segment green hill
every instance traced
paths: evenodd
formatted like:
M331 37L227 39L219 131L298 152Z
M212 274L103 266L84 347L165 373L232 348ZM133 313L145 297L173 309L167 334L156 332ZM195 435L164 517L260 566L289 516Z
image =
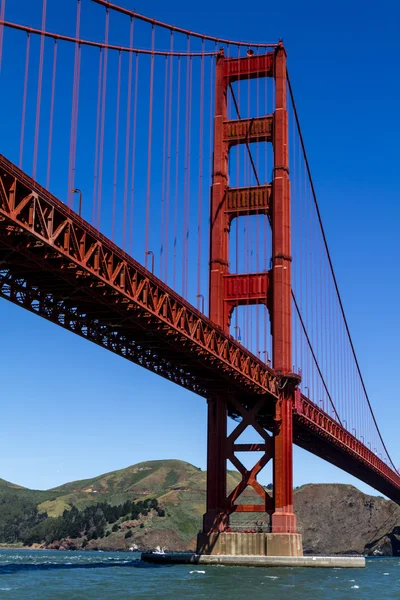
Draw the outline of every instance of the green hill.
M197 497L202 506L206 481L206 473L200 469L188 463L177 460L160 460L140 463L126 468L108 473L89 479L71 482L48 491L53 496L39 505L39 510L46 511L50 517L60 516L65 508L76 506L79 510L98 502L105 502L115 505L120 504L128 500L137 500L155 497L162 503L173 504L179 501L192 501ZM233 487L239 480L238 472L232 471L229 475L228 483Z
M156 518L153 511L134 520L121 517L117 520L118 531L112 531L115 523L103 523L100 528L104 527L104 536L96 540L90 540L89 547L101 547L105 540L108 547L130 547L134 541L141 546L151 546L154 540L166 544L172 539L175 547L185 548L192 544L199 529L204 511L204 500L206 481L206 472L186 462L175 460L160 460L141 463L116 471L88 479L71 482L47 491L28 490L0 480L0 543L11 543L33 539L30 535L32 531L46 533L48 524L55 525L65 512L74 508L81 512L98 505L122 506L127 502L142 503L156 498L160 510L164 511L166 516ZM228 485L232 488L239 482L238 472L233 471L228 474ZM128 530L132 530L132 536L124 537ZM83 540L69 545L79 546ZM137 531L140 535L134 536Z
M141 463L89 479L72 482L47 491L30 490L0 479L0 544L20 543L35 544L43 547L72 549L81 547L105 549L151 548L162 546L172 550L193 549L205 509L206 473L193 465L179 460L161 460ZM397 525L400 521L400 508L393 503L378 497L367 496L352 486L334 484L330 485L308 484L295 492L295 511L298 517L298 527L303 536L305 551L325 553L350 552L400 553L400 539ZM250 521L266 520L266 515L240 513L233 516L233 522L251 527ZM229 471L227 481L229 491L241 480L237 471ZM246 491L245 500L254 502L254 493Z

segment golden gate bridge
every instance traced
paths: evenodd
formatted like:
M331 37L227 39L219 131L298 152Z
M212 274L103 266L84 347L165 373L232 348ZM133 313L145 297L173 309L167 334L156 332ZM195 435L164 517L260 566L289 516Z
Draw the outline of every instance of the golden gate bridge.
M0 296L202 396L208 403L207 511L204 517L203 540L230 531L230 515L239 512L269 514L271 532L291 536L289 554L299 552L293 497L293 442L365 482L399 503L400 479L381 434L358 363L326 239L288 71L286 51L282 41L266 44L221 39L172 26L103 0L77 0L64 7L50 0L34 1L29 20L12 4L0 0L1 109L3 117L0 175ZM268 492L256 479L270 460L273 466L273 492ZM241 473L242 481L234 490L226 490L227 460ZM246 468L236 454L245 452L262 454L251 469ZM245 428L253 428L258 443L239 443ZM250 486L259 501L249 504L243 494ZM228 435L227 416L237 420L236 428Z

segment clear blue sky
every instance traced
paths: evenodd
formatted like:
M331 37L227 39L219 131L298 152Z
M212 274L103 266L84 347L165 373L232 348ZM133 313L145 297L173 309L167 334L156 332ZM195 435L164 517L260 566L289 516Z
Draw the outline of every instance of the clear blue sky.
M283 37L288 53L289 67L319 200L336 271L363 373L385 439L396 464L400 464L398 429L400 415L397 375L399 371L400 293L398 273L400 202L399 161L400 120L398 111L400 42L398 34L400 8L395 0L384 0L369 6L360 0L337 1L329 6L317 0L253 3L219 3L203 0L200 10L184 0L153 1L150 6L143 0L119 0L122 5L186 28L228 38L273 41ZM74 479L88 477L150 459L179 458L204 468L206 463L206 401L167 382L2 300L0 304L2 396L2 434L0 440L0 477L30 487L43 489ZM367 487L305 451L295 450L295 485L311 482L353 482L363 490ZM20 0L19 13L32 6L31 0ZM261 481L269 483L271 475L267 472Z

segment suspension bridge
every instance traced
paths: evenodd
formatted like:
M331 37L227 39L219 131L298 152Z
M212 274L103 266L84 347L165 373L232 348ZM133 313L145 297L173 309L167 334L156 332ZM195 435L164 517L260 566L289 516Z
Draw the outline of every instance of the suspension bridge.
M379 428L355 352L326 239L287 66L286 49L281 41L266 44L221 39L169 25L103 0L78 0L60 5L53 0L34 0L28 15L19 13L15 4L0 0L0 66L2 127L0 165L0 296L198 394L208 402L207 508L203 529L204 537L229 532L232 513L268 513L272 533L296 538L288 553L299 553L293 502L293 443L350 473L395 501L400 503L400 479ZM273 466L273 492L268 492L256 479L270 460ZM243 478L235 490L226 490L227 460L237 469ZM245 468L237 453L262 453L251 469ZM240 435L251 427L259 443L240 444ZM259 500L251 505L241 495L250 486ZM227 416L238 422L228 435Z

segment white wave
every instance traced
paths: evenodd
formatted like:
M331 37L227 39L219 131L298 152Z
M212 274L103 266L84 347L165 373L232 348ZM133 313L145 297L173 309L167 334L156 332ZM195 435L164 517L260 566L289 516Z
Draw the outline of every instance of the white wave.
M351 586L351 589L359 589L359 586L358 585L355 585Z
M189 572L191 573L189 574L196 574L194 573L201 574L205 574L205 571L203 570L194 570Z
M272 579L274 580L280 578L277 576L264 576L267 578Z

